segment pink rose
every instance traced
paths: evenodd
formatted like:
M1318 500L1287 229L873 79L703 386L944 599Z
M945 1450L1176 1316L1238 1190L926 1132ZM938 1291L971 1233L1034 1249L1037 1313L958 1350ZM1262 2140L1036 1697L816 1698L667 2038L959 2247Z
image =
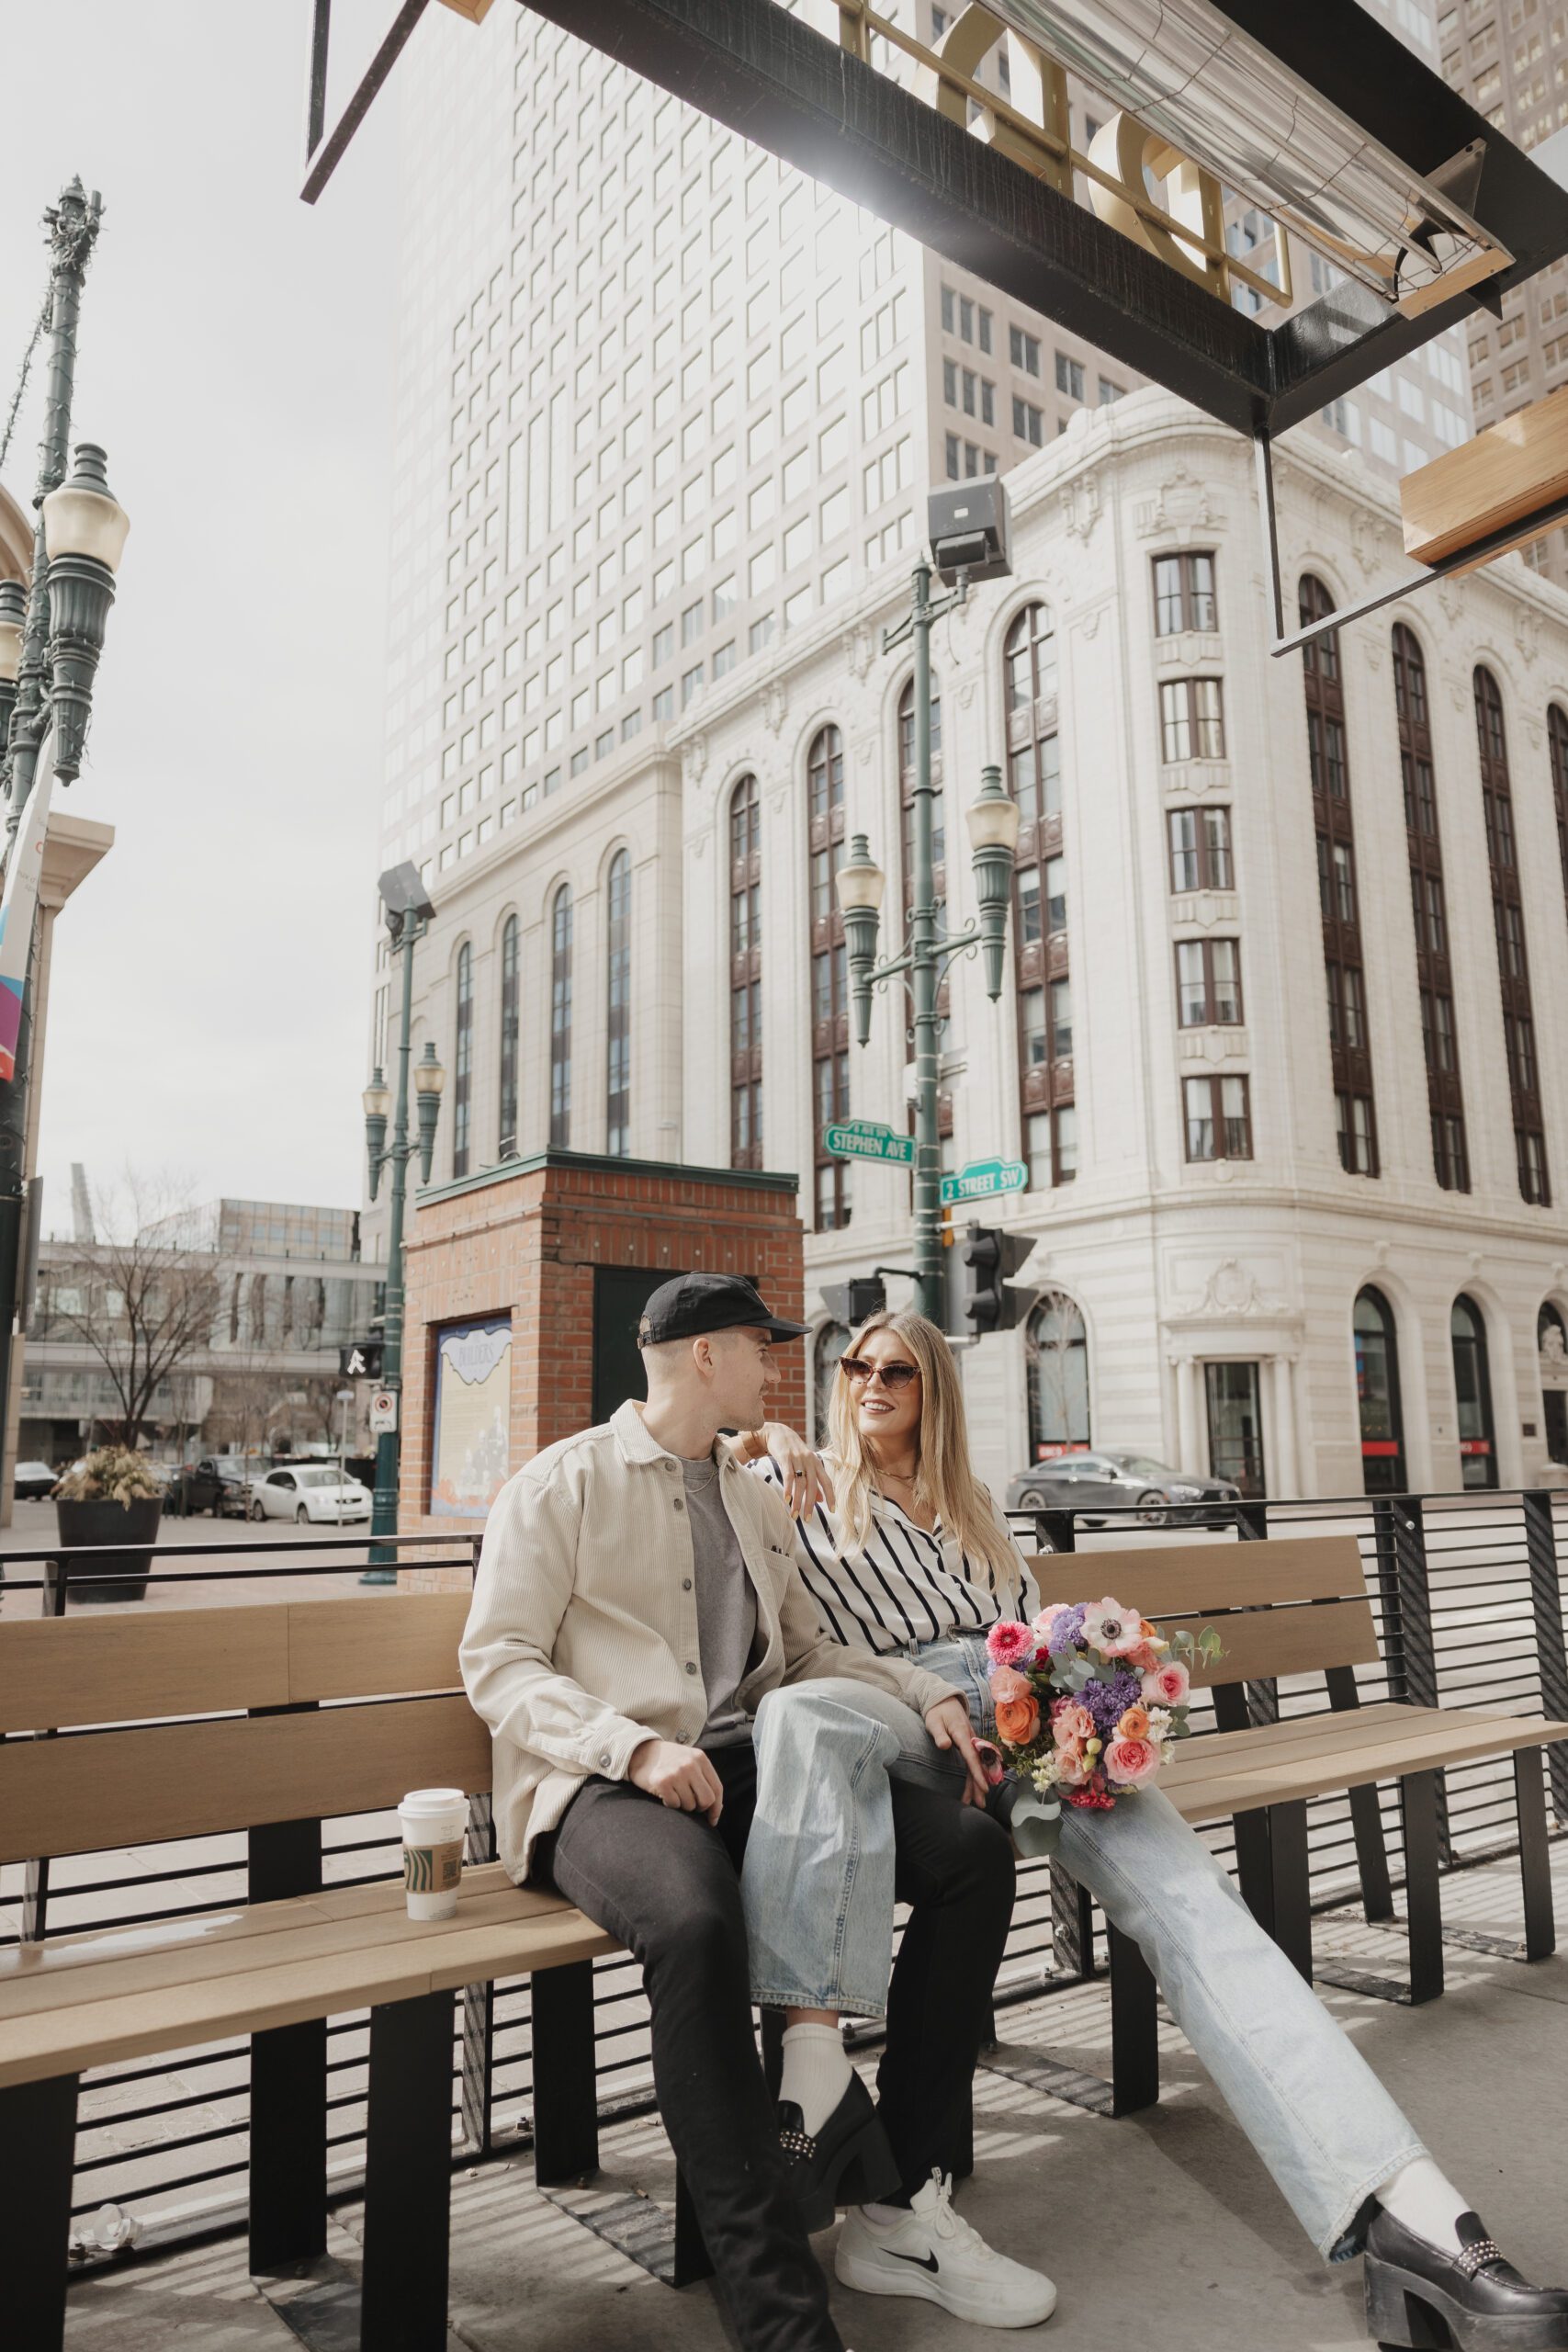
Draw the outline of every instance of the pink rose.
M1054 1744L1059 1748L1082 1747L1086 1742L1096 1736L1094 1721L1087 1708L1072 1699L1062 1699L1054 1703L1051 1710L1051 1726Z
M1152 1673L1158 1668L1161 1653L1151 1642L1144 1641L1126 1653L1127 1665L1141 1674Z
M994 1701L998 1704L1032 1696L1032 1688L1027 1677L1013 1668L1005 1666L995 1668L989 1678L988 1686Z
M1031 1662L1036 1653L1037 1637L1031 1628L1016 1621L1003 1620L993 1625L987 1636L987 1651L995 1665L1014 1667Z
M1058 1785L1067 1790L1081 1787L1089 1777L1089 1767L1080 1744L1075 1741L1058 1746L1055 1751Z
M1160 1769L1161 1757L1157 1747L1144 1739L1121 1738L1112 1742L1102 1757L1102 1766L1108 1782L1125 1788L1137 1788L1153 1779Z
M1123 1657L1145 1642L1144 1622L1136 1610L1130 1610L1108 1595L1100 1601L1087 1605L1083 1626L1083 1641L1108 1657Z
M1179 1661L1171 1660L1158 1666L1142 1676L1141 1695L1146 1704L1169 1708L1185 1705L1190 1697L1190 1679L1187 1667Z

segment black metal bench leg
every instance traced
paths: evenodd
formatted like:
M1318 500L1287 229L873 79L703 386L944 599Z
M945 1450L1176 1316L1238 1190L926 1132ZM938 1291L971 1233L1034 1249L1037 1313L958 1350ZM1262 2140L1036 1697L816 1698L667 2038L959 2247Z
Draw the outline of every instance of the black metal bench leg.
M1411 2003L1417 2006L1439 1996L1444 1989L1444 1962L1438 1867L1439 1850L1438 1776L1433 1770L1409 1774L1401 1781L1406 1883L1405 1890Z
M1272 1806L1269 1815L1270 1880L1272 1888L1273 1939L1306 1981L1313 1981L1313 1960L1306 1802L1295 1801Z
M594 2063L592 1962L581 1962L536 1973L530 1986L536 2181L541 2186L564 2184L596 2171L599 2164L597 2104Z
M253 2274L278 2276L309 2265L325 2252L327 2240L327 2026L324 2018L257 2032L251 2040L249 2120L249 2268Z
M64 2341L70 2217L79 2077L71 2074L0 2091L0 2342L30 2352L60 2352Z
M1234 1817L1237 1877L1243 1898L1258 1926L1272 1938L1275 1932L1275 1890L1269 1812L1263 1807L1236 1814Z
M683 2173L677 2169L676 2184L674 2242L671 2284L678 2290L713 2276L713 2267Z
M1156 1984L1138 1944L1108 1921L1112 2047L1111 2069L1112 2115L1121 2116L1156 2106L1159 2097Z
M1549 1957L1555 1949L1554 1914L1540 1749L1517 1748L1513 1758L1525 1921L1526 1958L1532 1962Z
M1350 1789L1348 1798L1365 1917L1370 1924L1387 1920L1395 1915L1377 1787L1370 1784Z
M454 2070L454 1994L446 1990L371 2008L361 2333L362 2352L446 2352Z
M1049 1863L1053 1943L1053 1970L1086 1980L1094 1975L1094 1961L1091 1897L1060 1863L1054 1860Z

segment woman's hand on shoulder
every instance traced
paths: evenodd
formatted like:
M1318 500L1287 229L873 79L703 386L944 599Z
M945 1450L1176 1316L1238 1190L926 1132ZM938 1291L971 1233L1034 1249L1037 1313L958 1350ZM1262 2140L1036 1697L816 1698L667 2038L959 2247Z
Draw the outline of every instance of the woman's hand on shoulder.
M769 1422L756 1433L779 1474L781 1496L794 1519L808 1519L820 1504L831 1510L835 1498L831 1478L821 1456L796 1432L786 1425Z

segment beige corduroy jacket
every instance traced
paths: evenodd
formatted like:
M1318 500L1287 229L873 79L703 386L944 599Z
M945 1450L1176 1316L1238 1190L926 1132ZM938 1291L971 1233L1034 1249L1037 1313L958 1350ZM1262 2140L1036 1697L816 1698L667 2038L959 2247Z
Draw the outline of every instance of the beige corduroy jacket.
M680 1464L649 1434L637 1406L625 1403L610 1421L548 1447L507 1482L491 1509L459 1657L467 1693L494 1738L494 1813L501 1859L515 1881L526 1879L535 1840L556 1826L582 1781L592 1776L624 1779L636 1748L649 1737L694 1744L705 1720L690 1534ZM795 1563L792 1522L777 1493L732 1460L722 1461L721 1489L756 1594L757 1659L737 1693L749 1711L773 1687L823 1676L862 1680L896 1695L921 1714L951 1690L935 1676L905 1662L843 1646L825 1635Z

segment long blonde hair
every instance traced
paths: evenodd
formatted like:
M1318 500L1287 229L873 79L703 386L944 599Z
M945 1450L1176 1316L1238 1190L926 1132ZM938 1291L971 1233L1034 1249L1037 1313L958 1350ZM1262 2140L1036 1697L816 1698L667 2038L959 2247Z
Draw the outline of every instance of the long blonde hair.
M914 1493L916 1503L937 1514L945 1535L956 1539L966 1560L984 1563L990 1589L1013 1590L1020 1583L1017 1555L987 1489L976 1479L970 1457L962 1390L953 1353L938 1327L918 1312L883 1310L868 1317L852 1334L849 1353L875 1330L886 1330L904 1342L920 1374L921 1404ZM836 1375L828 1410L831 1450L840 1466L834 1509L840 1523L840 1555L863 1548L871 1532L874 1472L862 1438L848 1378Z

